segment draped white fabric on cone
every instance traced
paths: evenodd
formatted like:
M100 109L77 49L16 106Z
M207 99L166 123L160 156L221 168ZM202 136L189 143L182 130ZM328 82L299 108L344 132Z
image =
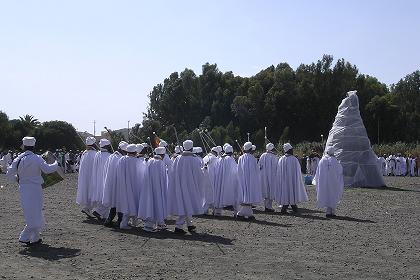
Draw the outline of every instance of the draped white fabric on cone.
M319 163L313 182L316 186L317 194L317 203L319 207L326 207L335 208L341 199L343 194L344 187L343 174L343 169L341 165L336 158L326 155L322 157Z
M117 166L120 159L122 155L117 151L110 156L109 156L105 164L105 175L104 190L102 204L107 207L116 207L117 203L118 195L118 190L120 185L117 179Z
M256 158L252 154L246 153L239 157L238 164L238 180L241 192L239 200L240 203L251 204L256 204L262 202L262 192L260 182L259 168L258 167Z
M239 203L240 191L238 180L238 166L235 160L232 156L223 156L219 161L216 166L215 186L214 191L214 204L215 208L221 208L225 206L234 206Z
M195 156L190 152L183 152L181 156L176 157L174 161L173 166L169 174L168 201L168 214L189 216L203 214L204 210L203 205L204 207L203 173L201 169L201 162L199 158Z
M92 207L91 187L93 189L93 178L94 174L93 169L93 165L96 152L95 150L86 150L81 157L79 169L78 182L78 187L77 191L76 202L83 207Z
M262 194L264 199L268 199L275 200L275 195L277 184L277 172L278 158L275 154L268 152L262 154L258 162L260 170L260 180L262 188Z
M138 217L144 220L148 220L149 219L153 221L163 222L167 216L167 192L168 184L167 173L166 169L167 167L164 161L160 159L156 159L152 158L147 163L147 167L144 178L144 184L140 197L139 204Z
M308 197L305 189L301 172L301 168L298 159L292 155L283 155L279 160L277 170L278 185L275 200L281 205L296 205L297 203L307 201Z
M102 204L104 189L104 185L106 173L106 163L111 154L109 152L105 151L98 151L95 156L93 166L93 181L91 191L91 195L93 205Z

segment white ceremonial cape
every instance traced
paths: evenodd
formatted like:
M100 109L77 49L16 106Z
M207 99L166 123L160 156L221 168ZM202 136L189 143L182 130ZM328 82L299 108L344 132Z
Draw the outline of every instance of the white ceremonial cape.
M317 203L319 207L325 207L336 208L337 204L338 204L342 197L344 188L343 169L341 165L336 158L328 155L324 155L320 161L313 182L316 186L317 194Z
M42 183L44 182L41 175L41 172L46 173L52 173L56 171L58 167L58 163L48 164L43 160L41 156L35 154L31 151L25 151L16 158L8 168L6 176L8 180L15 182L16 180L16 175L19 175L19 189L21 204L24 214L26 225L29 228L42 229L45 225L45 219L42 211L43 205L43 198ZM18 166L19 159L20 161L19 166Z
M105 207L116 207L118 196L118 190L120 185L117 180L117 166L119 159L123 156L117 151L110 155L105 164L105 172L104 189L102 203Z
M91 192L92 201L93 205L102 205L103 195L104 191L105 179L107 169L106 168L106 163L111 154L107 151L98 151L95 156L93 166L93 173L94 171L93 181L92 185Z
M277 173L276 175L277 170L278 160L279 160L277 156L271 152L267 152L262 154L258 162L259 167L260 171L260 180L262 188L262 194L264 199L268 199L275 200L275 195L277 184Z
M141 180L142 176L141 175L142 169L144 165L144 161L139 160L137 157L127 155L120 158L117 167L117 181L119 185L118 193L117 206L116 204L117 211L130 216L137 216L138 212L139 195L141 190L141 186L143 182Z
M167 170L169 170L172 166L173 162L167 153L166 155L165 153L163 160L166 166Z
M93 180L94 174L93 165L96 152L95 150L85 150L81 157L79 169L78 180L78 187L77 191L76 202L83 207L92 207L91 187L93 189Z
M239 202L247 204L257 204L263 201L262 195L262 191L260 181L260 177L259 170L256 158L252 154L246 153L239 157L238 164L238 180L240 188L240 193Z
M277 176L278 184L276 192L276 196L275 200L281 205L295 205L300 202L307 201L308 197L305 189L301 172L301 168L298 159L292 155L283 155L279 160L277 170Z
M204 204L203 175L200 159L190 152L186 151L179 156L175 158L172 169L169 174L169 178L168 197L167 201L168 205L168 214L177 215L184 215L189 216L203 214L204 212Z
M167 167L164 161L158 157L156 157L148 160L144 178L144 183L140 197L139 203L138 218L145 220L150 220L156 222L164 222L167 216L167 192L168 184Z
M237 205L240 201L240 196L241 192L238 181L238 166L234 158L226 155L221 158L216 164L215 168L216 170L214 194L214 208L221 208L227 206L233 206Z

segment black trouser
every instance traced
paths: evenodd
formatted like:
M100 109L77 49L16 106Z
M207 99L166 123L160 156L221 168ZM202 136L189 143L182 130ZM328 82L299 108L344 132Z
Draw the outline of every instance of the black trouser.
M116 208L114 207L110 209L108 217L105 222L105 224L113 223L112 222L113 220L117 214ZM118 218L117 223L120 224L122 220L123 214L124 213L118 212Z

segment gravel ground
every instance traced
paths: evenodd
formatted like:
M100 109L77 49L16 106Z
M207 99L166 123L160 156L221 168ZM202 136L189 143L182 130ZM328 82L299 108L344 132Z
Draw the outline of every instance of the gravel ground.
M314 186L306 187L311 201L301 204L301 214L284 216L277 213L265 214L260 206L256 212L256 221L248 222L234 220L230 211L224 211L222 218L204 217L193 218L199 234L195 235L178 236L170 232L147 233L138 228L126 231L105 228L94 220L86 219L75 202L77 175L67 175L66 181L44 191L45 213L48 225L43 234L43 244L35 247L26 247L17 242L17 238L24 225L17 188L6 184L4 174L0 174L0 184L6 186L0 190L0 257L0 277L4 279L199 279L280 279L284 277L291 279L420 279L420 178L386 178L389 189L346 189L343 200L337 211L338 219L326 219L322 210L316 207ZM172 218L168 222L171 231L175 225Z

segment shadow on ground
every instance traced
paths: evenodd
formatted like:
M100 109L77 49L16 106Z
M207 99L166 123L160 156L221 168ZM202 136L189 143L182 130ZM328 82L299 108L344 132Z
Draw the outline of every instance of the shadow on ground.
M54 247L47 244L40 243L42 244L35 245L30 247L26 247L18 253L18 254L44 259L50 261L54 261L59 260L65 258L71 258L75 257L79 255L81 250L72 248L60 247Z

